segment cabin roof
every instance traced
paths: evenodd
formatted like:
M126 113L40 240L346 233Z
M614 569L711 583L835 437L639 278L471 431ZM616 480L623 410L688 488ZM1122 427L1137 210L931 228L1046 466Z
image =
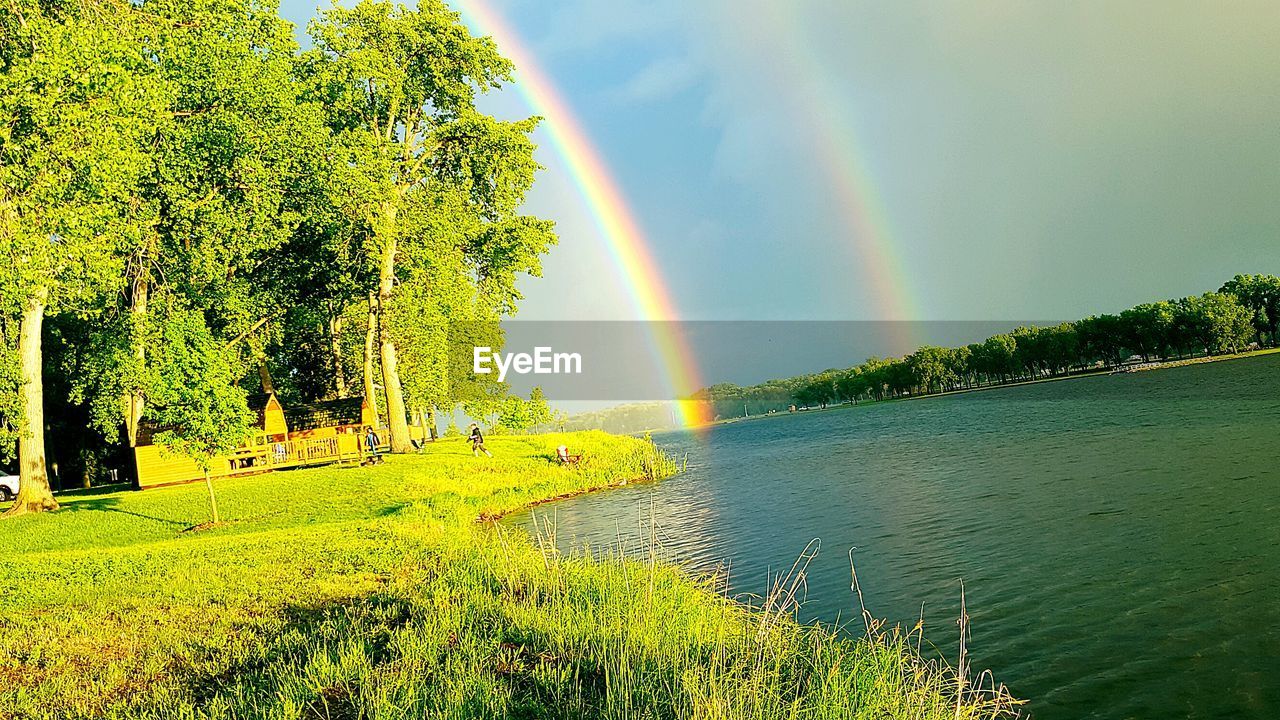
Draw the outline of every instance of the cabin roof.
M250 426L261 430L265 428L265 412L273 396L261 393L250 393L246 399L248 408L255 413L255 419ZM173 430L173 425L160 425L149 419L143 418L139 423L137 437L137 446L153 445L155 436L167 430Z
M171 430L175 427L172 425L159 425L147 419L142 419L138 424L136 444L140 446L153 445L155 436L167 430Z
M295 432L330 427L361 425L363 421L363 397L352 397L291 406L285 409L285 417L291 431Z
M274 393L249 393L246 398L248 408L256 414L256 416L253 426L259 429L266 429L266 412L274 399L276 407L283 412L282 405L276 397ZM286 423L289 421L286 416Z

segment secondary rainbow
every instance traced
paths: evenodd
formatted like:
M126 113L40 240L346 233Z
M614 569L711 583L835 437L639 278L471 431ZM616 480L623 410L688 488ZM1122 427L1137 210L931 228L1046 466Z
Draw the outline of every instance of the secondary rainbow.
M456 4L465 19L483 34L493 38L502 52L516 64L519 80L514 86L532 110L545 119L544 127L554 149L562 159L595 223L623 280L630 298L641 318L646 320L655 357L663 371L674 398L685 397L702 387L696 360L684 339L674 328L674 321L679 319L666 287L649 251L645 236L612 176L573 112L530 52L506 23L503 17L483 0L458 0ZM677 402L679 420L686 428L704 424L708 419L704 403Z
M789 52L779 56L787 61L791 86L799 96L799 106L806 109L807 128L814 139L815 157L834 197L836 210L843 218L861 271L877 303L876 314L881 319L895 322L895 344L911 350L916 346L908 321L921 319L919 304L912 280L894 242L890 223L865 160L867 155L856 130L856 124L838 100L846 93L833 76L831 64L814 53L815 43L807 35L798 9L785 3L767 3L768 13L766 19L771 33Z

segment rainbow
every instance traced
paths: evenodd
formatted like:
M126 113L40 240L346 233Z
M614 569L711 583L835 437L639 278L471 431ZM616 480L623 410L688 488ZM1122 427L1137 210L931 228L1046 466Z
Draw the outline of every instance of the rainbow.
M676 402L678 422L685 427L694 427L708 423L708 412L704 403L682 400L703 386L694 355L675 325L678 316L666 286L649 250L645 236L613 178L576 116L518 36L485 0L455 0L463 18L482 34L492 37L502 51L518 68L519 81L515 87L533 112L544 118L544 127L554 149L562 159L576 187L606 243L612 260L617 268L636 311L646 323L655 357Z
M855 257L878 305L875 314L880 320L895 321L897 342L909 348L915 347L907 321L919 320L921 316L914 284L894 243L890 224L864 158L868 155L856 131L856 124L839 102L832 101L844 93L831 73L830 65L814 52L815 43L805 36L801 13L794 3L772 2L760 4L770 14L765 20L781 46L791 51L780 55L780 62L789 62L788 73L792 86L799 95L798 106L807 109L806 116L818 150L814 155L837 201L836 206L848 228Z

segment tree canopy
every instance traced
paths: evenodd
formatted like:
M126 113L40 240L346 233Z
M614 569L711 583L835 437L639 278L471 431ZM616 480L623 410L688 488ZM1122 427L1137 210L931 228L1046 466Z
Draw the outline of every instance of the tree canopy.
M499 407L506 390L459 360L474 339L500 346L499 320L517 310L517 276L534 275L555 239L553 223L519 212L539 168L531 135L539 118L498 119L476 109L476 97L511 81L512 66L490 38L473 36L457 15L439 0L424 0L414 8L373 0L326 10L308 28L314 46L303 53L272 0L139 0L75 0L59 4L17 0L0 8L0 324L0 455L19 450L23 493L14 513L53 507L43 429L56 424L98 441L69 443L80 456L60 459L62 468L99 466L114 452L118 465L146 423L161 429L154 440L199 461L227 452L245 439L252 416L245 401L263 376L279 379L269 389L293 403L363 394L380 411L394 450L408 449L407 415L450 414L461 405ZM58 418L44 422L46 405Z

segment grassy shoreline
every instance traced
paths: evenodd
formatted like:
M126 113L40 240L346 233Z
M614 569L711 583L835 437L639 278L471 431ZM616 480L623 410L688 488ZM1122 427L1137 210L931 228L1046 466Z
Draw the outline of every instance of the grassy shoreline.
M453 717L757 718L791 717L1004 718L1014 706L1005 695L966 686L945 666L921 659L912 646L919 638L895 633L859 640L795 622L785 591L753 611L726 598L711 579L694 579L666 563L568 557L536 546L525 536L476 522L556 497L674 472L677 467L645 441L596 433L491 439L494 459L472 457L463 442L443 441L421 455L394 458L375 468L324 468L233 479L217 484L225 523L209 530L185 532L207 518L201 486L68 497L63 512L0 522L0 545L8 549L0 583L0 718L368 718ZM588 454L581 471L553 464L553 448L563 441Z

